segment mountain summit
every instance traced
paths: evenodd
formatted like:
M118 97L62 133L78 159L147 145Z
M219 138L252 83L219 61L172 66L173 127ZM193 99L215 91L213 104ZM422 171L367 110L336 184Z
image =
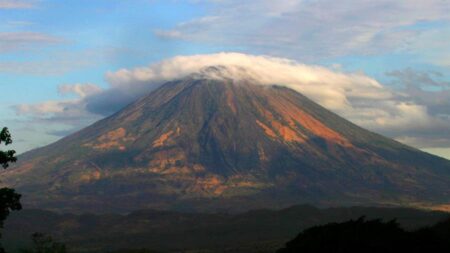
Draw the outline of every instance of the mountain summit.
M20 162L11 170L1 174L2 183L17 188L24 196L25 206L65 210L97 210L128 211L141 208L213 210L227 210L234 211L265 207L272 208L307 202L324 205L374 204L378 205L445 204L450 202L450 162L404 145L359 127L320 106L294 90L280 86L264 86L256 84L251 78L235 80L226 77L221 67L212 67L201 73L167 83L113 115L55 143L26 153L19 158Z

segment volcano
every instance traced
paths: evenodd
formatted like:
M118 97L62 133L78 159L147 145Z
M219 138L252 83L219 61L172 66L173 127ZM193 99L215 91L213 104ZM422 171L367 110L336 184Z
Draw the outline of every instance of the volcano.
M115 211L122 212L144 208L188 210L210 210L237 211L258 208L278 208L301 203L311 203L323 206L356 205L438 205L450 203L450 161L420 151L359 127L322 107L296 91L282 86L263 86L250 79L236 80L226 77L212 78L197 74L165 83L148 95L129 105L118 112L50 145L22 154L16 166L1 173L1 183L16 188L23 196L24 206L71 211Z

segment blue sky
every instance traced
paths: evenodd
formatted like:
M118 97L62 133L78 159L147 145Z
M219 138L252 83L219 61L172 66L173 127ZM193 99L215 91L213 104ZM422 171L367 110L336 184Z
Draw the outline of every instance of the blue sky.
M335 71L348 74L361 73L376 80L391 94L389 101L375 100L365 104L366 111L351 114L350 118L366 127L411 145L450 158L450 48L448 44L450 37L450 3L438 0L380 1L283 0L277 1L193 0L79 0L75 1L39 0L0 0L0 88L4 94L0 103L0 123L10 128L16 140L14 147L21 152L50 143L97 120L106 115L84 108L88 105L79 101L92 101L102 96L92 96L102 91L105 97L116 84L113 74L120 70L130 70L145 67L175 56L233 52L291 59L299 63L323 66ZM386 124L381 117L383 113L399 119L397 124ZM386 109L370 119L370 110L382 107ZM353 111L358 104L349 96ZM403 108L400 112L390 108Z

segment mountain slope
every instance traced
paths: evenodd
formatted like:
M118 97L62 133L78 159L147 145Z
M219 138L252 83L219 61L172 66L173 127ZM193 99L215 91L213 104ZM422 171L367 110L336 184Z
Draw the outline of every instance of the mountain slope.
M238 210L262 207L279 207L302 202L311 202L327 205L354 204L448 204L450 200L450 162L425 153L363 129L330 112L293 90L279 86L259 86L251 80L235 81L226 78L212 79L194 75L184 79L166 83L156 90L115 114L53 144L24 154L15 168L1 174L2 182L18 188L25 196L24 202L30 206L74 210L106 210L125 211L141 208L177 209Z

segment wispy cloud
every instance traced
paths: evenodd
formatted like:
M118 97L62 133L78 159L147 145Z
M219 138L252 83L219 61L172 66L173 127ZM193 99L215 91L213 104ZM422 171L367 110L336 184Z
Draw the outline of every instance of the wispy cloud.
M36 1L31 0L0 0L0 9L25 9L34 8L36 5Z
M34 59L4 60L0 60L0 73L14 74L19 75L50 76L57 76L76 70L88 68L105 60L109 54L113 54L115 50L110 50L94 48L87 50L73 50L64 48L62 49L54 49L44 53L38 52L33 52Z
M185 40L205 43L240 46L253 51L285 56L298 59L311 60L353 54L363 55L380 53L407 48L422 32L411 27L424 22L449 21L450 5L449 1L432 0L428 1L416 0L408 1L404 0L396 1L383 0L377 1L356 1L352 0L334 1L330 0L316 1L297 1L289 0L271 1L267 0L259 1L213 1L212 11L207 16L180 23L171 29L154 31L156 35L162 38L169 39Z
M450 22L446 22L445 25L441 25L433 28L428 29L420 34L411 44L407 49L408 52L414 55L424 62L426 63L444 67L449 68L450 66L450 47L448 46L448 42L450 39L450 27L449 29Z
M35 49L36 46L41 46L58 44L64 42L64 39L59 37L54 36L42 33L34 32L0 32L0 53L5 53L14 51L21 50Z
M6 24L7 25L11 27L19 27L30 26L34 24L33 22L20 20L16 20L12 21L7 21Z

